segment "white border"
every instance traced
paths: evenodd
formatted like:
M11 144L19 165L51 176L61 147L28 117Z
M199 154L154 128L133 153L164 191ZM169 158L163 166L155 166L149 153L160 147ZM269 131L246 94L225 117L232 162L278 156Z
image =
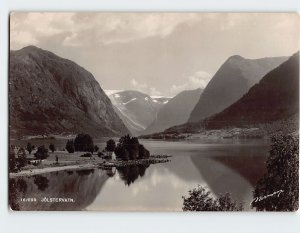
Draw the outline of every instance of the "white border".
M140 232L146 233L159 232L185 233L194 232L229 232L233 233L276 232L300 232L300 213L187 213L114 213L92 212L9 212L7 205L7 139L8 111L7 105L8 65L8 28L9 12L14 10L21 11L209 11L214 12L218 11L259 12L299 12L300 0L192 0L69 0L0 0L0 60L1 68L0 91L1 95L0 102L1 115L0 121L2 128L0 136L1 143L0 150L0 214L0 231L4 233L8 232L55 233L61 232L66 233L70 232L75 233L90 231L105 232Z

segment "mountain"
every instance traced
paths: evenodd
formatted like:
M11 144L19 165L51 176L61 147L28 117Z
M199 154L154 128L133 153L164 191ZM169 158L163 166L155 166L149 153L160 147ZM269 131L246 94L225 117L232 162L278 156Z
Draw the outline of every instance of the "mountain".
M91 73L70 60L64 59L48 51L33 46L29 46L17 51L10 51L9 84L10 127L10 135L15 136L58 134L74 134L82 132L88 133L94 136L114 136L128 133L127 129L121 120L115 112L109 99Z
M239 100L223 111L205 120L206 128L223 128L228 126L232 127L234 126L238 127L256 124L261 124L290 119L299 113L299 51L285 62L264 76L259 83L255 85Z
M138 91L129 90L115 93L109 96L114 107L117 113L127 127L133 135L138 135L146 129L156 118L157 113L159 108L163 105L163 102L158 101L145 94Z
M267 73L283 62L287 60L287 57L262 58L260 59L247 59L237 55L231 57L223 64L210 81L204 90L199 101L196 105L189 118L189 122L197 122L205 118L222 111L239 99L255 84Z
M146 129L144 133L147 134L156 132L160 132L172 126L182 124L187 122L191 112L194 108L199 99L203 89L197 89L195 90L190 90L184 91L180 93L171 99L163 106L162 106L158 112L157 117L151 125Z

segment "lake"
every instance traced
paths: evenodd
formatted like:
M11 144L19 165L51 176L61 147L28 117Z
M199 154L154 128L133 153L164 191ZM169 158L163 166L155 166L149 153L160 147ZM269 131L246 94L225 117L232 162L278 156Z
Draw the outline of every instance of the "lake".
M224 139L220 140L161 141L147 140L139 140L152 154L163 154L172 155L171 162L151 165L147 167L143 166L134 166L117 169L105 170L100 169L53 172L35 176L18 178L10 181L14 188L10 190L12 198L16 200L23 198L36 198L34 202L20 201L16 203L21 210L92 210L115 211L181 211L183 201L182 196L187 195L189 190L200 185L206 187L215 196L229 192L234 200L243 203L245 210L251 210L250 205L253 198L252 192L257 181L266 172L265 163L269 148L269 141L260 139L244 139L240 140L234 139ZM50 202L49 198L69 198L72 202Z

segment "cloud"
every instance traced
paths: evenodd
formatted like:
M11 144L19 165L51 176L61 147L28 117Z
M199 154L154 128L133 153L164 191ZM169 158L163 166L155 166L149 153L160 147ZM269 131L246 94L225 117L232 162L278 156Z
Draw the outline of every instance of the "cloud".
M184 83L179 85L172 85L170 91L172 95L175 95L185 90L191 90L195 89L200 88L204 89L210 80L212 76L212 75L207 72L203 71L197 71L192 75L188 77L187 82Z
M10 23L10 48L14 50L30 45L35 45L65 58L72 60L92 73L102 87L106 89L116 89L121 90L138 89L148 94L161 93L166 96L172 96L183 90L204 87L210 78L199 70L214 74L228 57L238 54L244 57L256 59L256 58L278 56L289 56L299 49L299 15L287 13L169 13L125 13L115 12L111 13L95 12L87 13L39 12L25 13L17 12L11 14Z
M138 91L142 92L151 96L157 96L162 94L161 92L154 87L149 87L147 84L143 83L139 83L134 79L132 79L130 83L134 90L138 90Z
M144 83L142 84L138 83L135 79L132 79L131 82L132 87L136 88L138 90L142 90L140 91L145 90L149 87Z
M62 42L63 46L76 46L85 45L91 38L101 44L121 43L148 37L155 36L164 37L172 33L179 24L185 23L189 24L201 20L200 14L190 13L183 14L177 13L117 13L56 13L45 13L33 12L31 13L12 13L10 18L11 26L11 32L15 35L19 32L30 34L33 39L30 41L37 43L39 39L48 36L53 36L64 33L66 35ZM19 48L27 44L21 41L14 35L11 39L11 46Z
M10 40L10 44L12 49L18 49L27 45L37 45L41 39L46 37L58 35L72 29L74 25L73 17L76 13L42 13L38 12L22 13L18 13L16 12L11 14L10 19L10 34L11 32Z

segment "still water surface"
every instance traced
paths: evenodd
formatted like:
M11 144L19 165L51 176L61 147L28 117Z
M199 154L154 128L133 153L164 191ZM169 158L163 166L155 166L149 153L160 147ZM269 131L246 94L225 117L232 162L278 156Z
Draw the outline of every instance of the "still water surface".
M55 172L34 176L14 179L17 189L16 197L35 197L38 202L30 203L18 202L20 209L27 210L95 210L124 211L181 211L182 205L182 196L187 195L189 190L199 185L205 186L216 196L223 193L229 192L236 201L243 202L245 210L250 210L253 188L257 181L265 173L265 163L269 148L269 142L264 140L241 140L223 139L225 140L209 141L198 140L190 141L162 141L140 140L152 154L163 154L172 155L171 162L151 165L147 167L133 166L115 170L102 170L98 169L83 171L65 171ZM71 198L76 202L62 203L39 202L43 197L62 197Z

